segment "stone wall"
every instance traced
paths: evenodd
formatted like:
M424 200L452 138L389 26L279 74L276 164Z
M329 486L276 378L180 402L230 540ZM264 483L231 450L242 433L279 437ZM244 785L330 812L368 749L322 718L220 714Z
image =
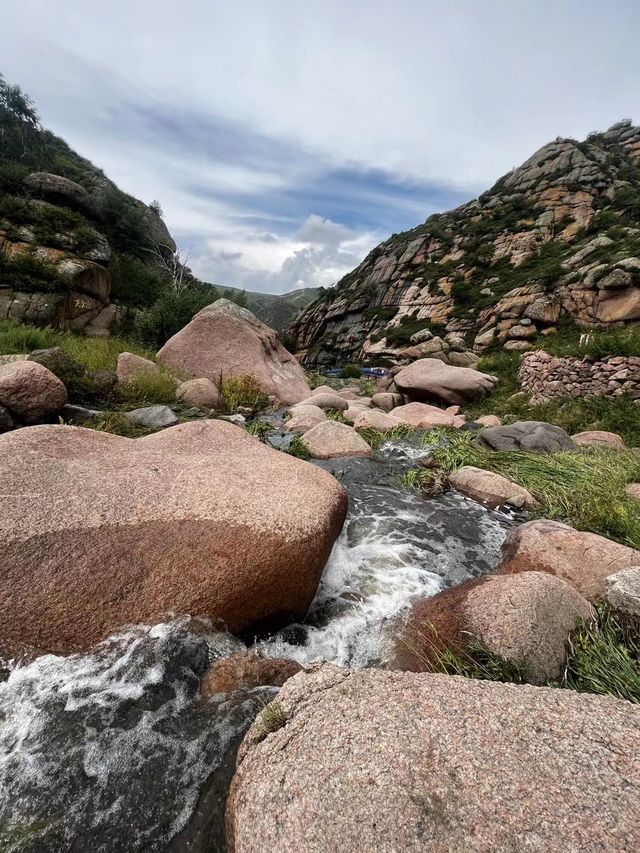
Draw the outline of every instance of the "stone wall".
M542 350L524 354L519 371L518 378L523 390L530 392L532 404L542 403L554 398L572 396L576 397L609 396L615 397L627 394L640 401L640 357L625 357L611 356L603 359L568 357L553 357Z

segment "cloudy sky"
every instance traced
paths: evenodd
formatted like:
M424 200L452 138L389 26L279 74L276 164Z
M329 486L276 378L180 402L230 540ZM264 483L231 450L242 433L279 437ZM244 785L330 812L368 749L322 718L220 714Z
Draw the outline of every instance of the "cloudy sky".
M44 123L98 165L125 190L146 201L159 199L172 232L183 250L190 250L193 270L205 280L279 294L298 287L334 283L382 239L473 197L556 135L581 137L627 116L640 122L640 2L633 0L347 0L108 0L0 0L0 71L35 98Z

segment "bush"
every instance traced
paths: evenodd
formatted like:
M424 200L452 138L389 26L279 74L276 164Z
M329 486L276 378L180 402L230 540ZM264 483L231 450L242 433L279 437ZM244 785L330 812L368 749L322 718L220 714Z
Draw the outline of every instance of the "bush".
M225 379L221 378L219 385L224 400L225 410L229 413L237 412L238 408L246 408L256 412L267 408L269 404L268 398L264 393L257 379L249 375L241 375Z
M156 349L162 347L166 341L188 324L195 314L211 303L211 293L206 290L187 289L179 293L173 290L165 290L152 307L140 313L137 319L135 332L141 342Z
M10 320L0 321L0 354L30 353L37 349L44 349L59 345L59 334L50 328L42 329L33 326L19 324Z
M111 279L111 301L135 307L151 307L159 299L166 284L166 280L161 273L139 259L125 254L114 253L110 261L109 268Z
M25 292L64 292L68 290L68 282L58 274L54 267L45 263L30 253L12 259L0 254L0 281L11 290Z
M361 374L361 368L354 364L348 364L341 370L340 377L345 379L354 378L360 378Z

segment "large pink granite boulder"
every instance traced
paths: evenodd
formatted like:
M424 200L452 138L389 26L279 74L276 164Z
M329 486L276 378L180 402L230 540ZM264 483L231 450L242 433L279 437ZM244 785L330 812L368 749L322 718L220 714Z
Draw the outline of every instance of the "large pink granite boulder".
M67 401L67 390L62 381L43 365L34 361L17 361L0 366L0 405L8 410L19 421L25 424L34 424L59 412Z
M399 391L418 401L441 400L449 404L463 404L468 401L479 400L492 390L497 380L497 378L471 368L448 365L438 359L424 358L416 361L400 370L394 377L394 382Z

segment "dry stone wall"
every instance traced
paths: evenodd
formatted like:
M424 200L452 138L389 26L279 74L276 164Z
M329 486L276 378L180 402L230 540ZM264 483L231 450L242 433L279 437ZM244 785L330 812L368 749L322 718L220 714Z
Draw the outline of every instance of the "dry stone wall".
M609 396L615 397L627 394L640 402L640 357L625 357L613 356L598 360L591 357L578 358L574 357L554 357L543 351L537 351L524 354L518 376L521 387L531 395L531 403L536 404L545 402L554 398L571 396L576 397Z

